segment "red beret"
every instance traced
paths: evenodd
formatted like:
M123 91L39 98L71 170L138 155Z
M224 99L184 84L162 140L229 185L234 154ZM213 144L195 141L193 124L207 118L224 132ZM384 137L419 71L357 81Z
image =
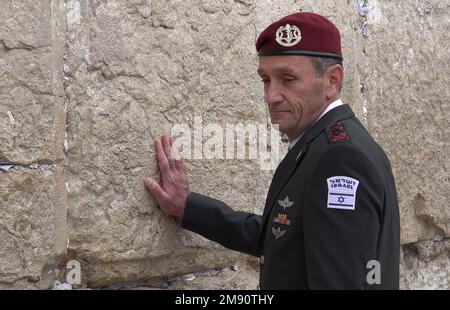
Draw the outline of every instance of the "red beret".
M282 18L269 26L261 33L256 43L256 47L259 56L290 55L303 55L319 57L328 57L343 60L341 46L340 32L334 24L324 17L315 13L305 12L300 12Z

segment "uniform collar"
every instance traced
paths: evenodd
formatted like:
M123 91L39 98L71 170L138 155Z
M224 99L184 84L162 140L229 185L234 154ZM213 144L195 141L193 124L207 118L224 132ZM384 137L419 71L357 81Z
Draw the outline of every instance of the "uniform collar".
M333 102L329 104L326 108L321 114L313 123L312 125L311 125L298 136L290 143L289 150L293 148L295 145L303 136L308 130L309 128L313 127L315 123L316 123L326 114L333 109L344 104L341 99L338 99Z
M289 150L287 156L290 153L295 153L298 161L302 153L304 156L308 143L311 141L321 133L328 126L336 122L356 116L348 104L343 104L333 109L326 113L323 117L316 121L313 125L308 128L300 138L298 142L291 148Z

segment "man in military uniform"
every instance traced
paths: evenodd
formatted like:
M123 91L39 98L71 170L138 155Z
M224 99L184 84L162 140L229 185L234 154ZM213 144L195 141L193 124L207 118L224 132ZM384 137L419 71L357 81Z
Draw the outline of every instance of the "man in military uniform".
M340 92L343 80L342 56L339 30L327 19L317 14L302 12L287 16L274 23L262 32L256 43L259 59L258 73L263 80L265 96L273 123L279 125L280 131L286 134L291 142L289 151L276 170L268 192L263 216L233 210L223 202L189 191L185 162L180 154L171 150L173 139L166 135L155 141L162 182L161 186L149 177L143 180L163 212L181 218L183 227L232 249L260 257L260 288L265 289L399 289L399 212L394 180L388 159L383 151L357 119L349 106L340 101Z

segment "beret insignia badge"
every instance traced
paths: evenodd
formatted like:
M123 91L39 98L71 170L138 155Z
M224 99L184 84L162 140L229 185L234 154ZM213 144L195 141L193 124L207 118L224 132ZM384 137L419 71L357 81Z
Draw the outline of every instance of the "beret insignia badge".
M284 26L279 27L276 33L276 42L282 46L287 47L291 47L296 45L300 42L302 38L300 29L297 26L293 25L287 24Z

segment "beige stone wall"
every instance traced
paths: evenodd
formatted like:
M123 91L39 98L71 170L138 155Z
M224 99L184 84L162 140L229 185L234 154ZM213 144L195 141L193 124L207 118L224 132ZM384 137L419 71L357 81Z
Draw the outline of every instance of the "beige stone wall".
M450 217L449 66L447 34L449 30L449 1L365 1L374 8L364 17L357 12L364 1L337 1L251 0L193 0L189 1L123 0L13 0L0 2L0 163L12 163L14 168L0 172L0 288L50 288L57 276L64 282L64 266L69 259L77 259L81 264L83 286L116 288L142 285L175 288L256 288L257 268L253 259L226 249L178 227L177 223L160 212L144 187L141 179L146 175L158 176L153 140L179 123L193 127L195 119L201 117L204 125L212 124L267 123L268 113L263 100L262 87L256 72L257 60L254 45L258 33L273 21L288 13L300 10L318 12L332 19L342 31L346 76L343 97L389 155L396 179L401 207L402 241L401 285L404 289L427 288L449 289L449 253ZM193 160L188 161L192 189L225 201L237 209L261 213L272 172L260 169L258 160Z
M64 136L65 118L64 107L66 100L63 84L63 63L65 11L62 1L4 1L0 2L0 162L11 162L16 166L7 172L0 170L0 288L47 288L53 285L54 277L52 271L66 251L68 231L67 222L67 193L65 187L64 158Z

